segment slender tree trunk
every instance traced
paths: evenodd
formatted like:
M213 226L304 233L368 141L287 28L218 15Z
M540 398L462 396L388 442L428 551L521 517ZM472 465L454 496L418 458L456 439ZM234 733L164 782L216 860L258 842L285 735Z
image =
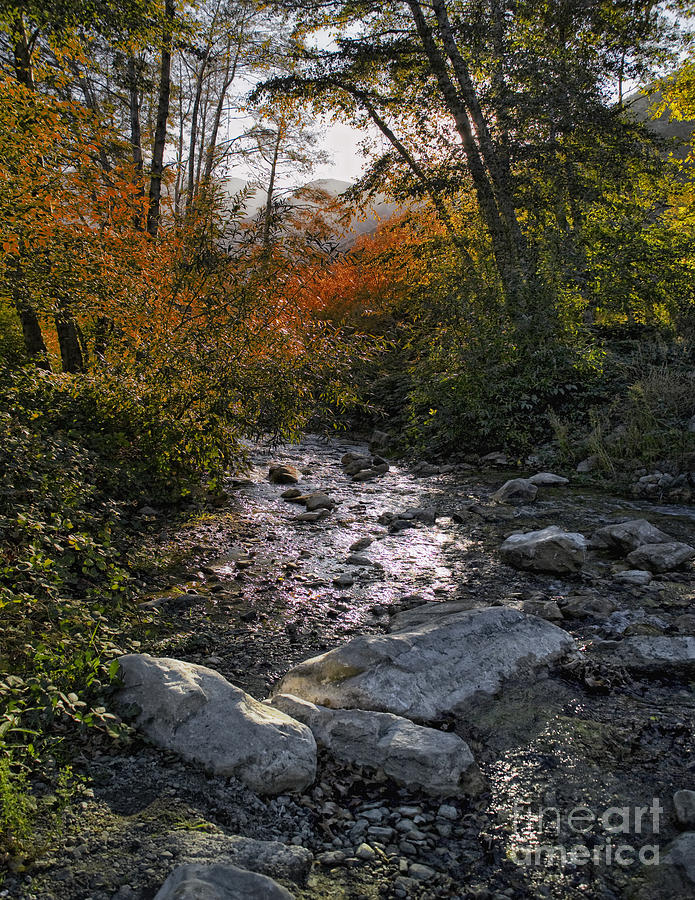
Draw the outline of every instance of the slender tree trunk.
M141 131L140 108L140 93L138 87L138 77L135 59L131 54L128 59L129 114L130 118L130 139L133 161L136 173L141 178L144 171Z
M30 35L27 30L22 12L18 12L12 23L11 32L13 47L13 60L15 72L18 81L26 87L34 89L32 50L36 35Z
M505 226L509 233L509 242L520 261L526 262L527 252L526 242L519 225L514 203L506 183L503 166L500 160L480 105L468 67L459 50L448 15L445 0L432 0L438 26L438 30L446 53L451 63L460 92L474 126L481 157L488 171L498 207Z
M43 337L39 320L27 291L21 262L17 261L12 277L12 288L13 302L21 324L25 348L28 356L38 367L50 370L47 349ZM34 89L32 54L33 39L28 35L23 17L20 12L14 21L12 34L13 42L14 69L18 81L30 90ZM21 242L21 256L24 251L23 242Z
M267 191L267 196L264 214L263 233L262 238L264 247L269 248L270 244L273 197L278 158L283 134L283 129L279 124L273 153Z
M436 43L418 0L407 0L421 42L447 107L452 116L463 147L479 207L490 236L496 265L511 317L516 320L523 319L525 315L525 303L523 286L513 248L498 209L494 190L489 178L474 136L472 125L466 107L449 75L447 64Z
M113 330L113 321L110 317L104 316L99 316L95 322L94 331L94 345L93 347L96 360L101 364L105 364L109 336Z
M460 238L453 224L447 208L441 196L432 186L425 172L416 160L378 112L365 93L336 82L336 85L352 95L364 108L370 118L387 139L420 182L430 198L441 221L463 258L470 276L476 283L480 284L472 259L465 245Z
M175 0L165 0L165 21L162 44L158 103L152 157L147 224L147 232L155 238L159 229L164 153L165 149L171 87L171 50L173 34L173 25L175 14Z
M128 74L129 107L130 129L130 138L131 150L134 168L134 173L138 189L138 197L144 200L144 163L142 147L142 138L140 114L140 93L138 87L138 80L135 60L131 53L128 59L127 69ZM142 226L140 213L136 212L133 218L134 227L139 230Z
M178 221L181 213L181 202L185 172L185 168L183 164L184 127L183 90L180 90L178 96L179 127L177 142L177 164L176 177L174 187L174 208L176 220ZM179 83L183 86L183 67L179 56Z
M191 204L193 200L195 187L195 167L197 143L198 131L198 119L202 94L203 90L204 79L208 58L208 52L207 50L201 62L200 70L197 72L196 81L196 87L191 119L191 126L189 146L188 171L187 194L187 205Z
M195 180L196 186L200 184L202 172L202 162L205 155L207 128L207 121L209 102L209 96L207 93L203 95L201 120L200 129L199 145L196 162L196 169Z
M208 184L212 176L217 139L227 93L236 76L236 72L241 48L238 43L236 50L235 58L230 72L230 59L227 57L222 85L215 109L211 133L206 152L206 158L203 176L203 183ZM228 54L230 49L228 46Z

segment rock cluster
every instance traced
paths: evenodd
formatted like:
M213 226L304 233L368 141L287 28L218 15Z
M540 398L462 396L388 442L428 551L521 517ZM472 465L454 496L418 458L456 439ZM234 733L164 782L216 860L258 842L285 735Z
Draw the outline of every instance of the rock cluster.
M343 455L341 461L345 474L352 477L352 482L366 482L377 478L387 473L390 467L388 463L383 457L376 455L367 455L354 452L351 451Z

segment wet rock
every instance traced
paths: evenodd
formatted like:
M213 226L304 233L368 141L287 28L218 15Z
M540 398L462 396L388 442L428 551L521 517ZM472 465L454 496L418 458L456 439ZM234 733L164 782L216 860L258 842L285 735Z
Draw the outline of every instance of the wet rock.
M396 533L409 529L415 528L416 524L415 520L411 518L403 518L397 517L392 519L389 525L389 532Z
M572 638L556 626L518 611L501 607L491 607L454 614L409 630L385 635L363 635L334 650L301 663L282 678L276 693L288 693L330 708L358 708L389 712L418 720L429 721L463 709L474 699L494 695L508 678L517 678L559 658L575 646Z
M352 462L358 459L370 458L363 453L352 451L347 451L341 458L341 465L344 467L348 465Z
M372 567L376 565L370 558L362 555L356 554L352 554L346 560L347 564L355 566L364 567Z
M392 617L389 628L389 632L405 631L423 624L428 624L453 614L470 610L474 608L477 603L471 598L467 599L440 602L432 601L407 609L403 610Z
M589 473L595 470L598 466L600 461L598 455L592 455L587 458L579 462L576 467L576 472L584 474Z
M280 496L283 500L298 502L304 495L301 489L296 487L291 487L283 492Z
M296 484L300 479L300 471L295 467L290 465L278 464L274 464L269 467L269 473L268 477L271 483L278 484Z
M538 616L549 621L559 621L563 619L563 614L556 601L548 600L535 600L531 599L523 602L522 607L522 611L527 614Z
M658 573L671 571L695 558L695 548L684 543L673 541L674 542L646 544L638 548L627 556L628 563L636 568L646 569Z
M355 454L347 454L343 458L342 463L346 474L353 476L366 469L370 469L373 465L371 456ZM348 456L350 457L347 461L345 461Z
M321 521L329 515L329 509L320 509L315 511L310 511L302 513L293 520L298 523L315 523Z
M291 900L293 895L269 877L228 865L211 865L189 864L175 868L156 895L155 900L234 900L246 900L250 898L257 900Z
M617 582L633 586L646 586L652 581L653 577L649 571L640 569L630 569L617 572L614 577Z
M627 553L647 544L667 543L671 540L670 536L654 526L645 519L638 519L605 526L595 531L591 538L591 547L604 548L620 553Z
M319 745L327 748L336 758L355 764L381 769L397 783L412 788L418 788L436 796L451 796L468 791L477 792L482 781L469 746L457 735L417 725L407 719L392 714L356 709L328 709L286 694L272 697L271 704L309 727Z
M609 599L604 597L591 595L569 597L563 604L562 609L563 615L567 618L578 619L591 617L598 618L608 618L616 609L616 604Z
M384 474L388 471L388 465L380 465L380 466L365 468L353 475L352 480L353 482L358 483L366 482L377 478Z
M556 526L550 526L542 530L515 534L507 538L499 549L504 562L516 568L561 574L577 572L586 560L587 541L582 534L565 532Z
M216 775L237 777L254 791L271 794L303 789L313 782L316 770L316 745L309 729L282 713L270 709L227 681L212 669L170 658L155 658L146 654L130 654L118 658L123 685L116 699L121 708L137 710L136 726L157 745L173 751L186 759L197 762Z
M673 623L677 631L682 634L689 635L695 634L695 614L691 613L687 613L676 617Z
M506 482L496 491L490 497L497 502L503 503L509 500L532 501L536 498L538 487L529 480L520 478L516 478Z
M346 854L342 851L336 850L322 853L317 857L317 861L322 865L328 867L332 867L341 865L345 862Z
M416 521L426 525L434 525L437 517L437 512L434 508L418 507L411 507L401 512L395 513L383 513L379 518L380 524L389 524L398 519L403 520Z
M569 484L569 479L565 477L549 472L538 472L528 479L531 484L541 487L542 486L563 486Z
M695 670L695 636L633 636L625 638L617 644L598 645L597 649L610 657L611 662L623 667L638 675L657 675L673 673L689 673Z
M689 830L695 829L695 791L689 790L679 790L674 794L673 799L677 823L681 828Z
M307 511L311 512L319 510L332 510L336 505L336 501L331 498L323 492L316 492L305 496L305 504Z
M366 861L370 861L376 858L376 853L373 848L368 845L369 844L363 842L357 849L355 854L357 858Z
M435 870L423 864L418 863L414 863L410 865L408 872L409 877L418 881L423 881L431 879L437 874Z
M667 855L662 859L662 865L673 866L678 872L691 886L695 887L695 831L689 831L680 835L670 844ZM675 893L670 896L677 896Z
M422 461L413 466L410 471L413 476L420 478L430 477L438 475L441 473L441 466Z
M439 808L437 813L439 817L443 818L449 821L456 821L459 817L459 813L457 809L453 806L449 804L442 804Z
M253 486L255 483L251 478L245 477L232 477L230 480L231 487L234 489L241 489L241 488Z
M363 550L369 547L373 543L373 539L369 537L364 537L359 539L349 546L349 550L352 552L358 552Z
M344 588L348 588L354 585L354 579L351 575L343 574L333 579L333 584L337 587Z

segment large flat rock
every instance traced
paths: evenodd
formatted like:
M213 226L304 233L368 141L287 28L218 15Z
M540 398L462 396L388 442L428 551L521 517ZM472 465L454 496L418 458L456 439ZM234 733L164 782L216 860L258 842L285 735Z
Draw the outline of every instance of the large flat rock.
M438 620L459 612L467 611L475 607L475 602L472 598L463 600L441 601L431 601L397 613L391 619L389 625L389 632L406 631L423 624L430 624Z
M461 612L394 634L360 636L342 646L298 665L281 680L275 693L291 694L314 703L332 708L356 708L389 712L415 720L432 721L454 712L463 711L473 700L498 693L506 679L517 678L557 659L574 647L574 641L565 631L536 617L501 606Z
M302 884L307 880L314 857L308 849L275 841L264 841L238 835L211 834L192 831L174 831L160 835L155 841L145 845L149 853L156 854L166 851L172 853L178 865L193 864L204 866L219 864L230 865L280 879Z
M187 864L176 868L168 877L156 895L154 900L292 900L292 895L284 888L268 877L229 865L211 865Z
M136 726L156 744L202 765L214 774L236 777L257 793L271 794L302 790L313 782L316 770L316 744L310 729L277 710L271 709L232 684L212 669L170 658L155 658L146 654L130 654L119 658L123 686L116 697L118 705L136 714Z
M318 744L329 750L335 758L351 763L382 770L397 783L411 788L418 788L432 795L444 797L465 793L476 793L482 785L482 779L469 747L461 738L454 734L415 724L408 719L393 714L357 709L331 709L285 694L279 694L267 702L305 724L311 729Z

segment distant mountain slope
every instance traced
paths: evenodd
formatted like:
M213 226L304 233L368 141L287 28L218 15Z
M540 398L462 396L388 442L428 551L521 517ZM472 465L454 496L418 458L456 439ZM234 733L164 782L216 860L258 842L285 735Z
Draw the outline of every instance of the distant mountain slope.
M373 233L378 227L380 223L387 220L402 207L390 201L382 195L371 200L364 210L356 210L345 230L345 244L350 245L360 235ZM312 201L304 197L300 200L300 196L308 191L323 191L331 197L338 197L353 186L351 182L335 178L327 178L315 180L284 194L291 201L312 205ZM246 199L244 209L248 218L254 217L266 202L266 194L263 188L255 187ZM229 177L224 184L229 200L247 188L248 183L241 178Z
M695 121L680 121L672 120L668 107L658 118L653 118L651 110L653 106L661 103L662 97L660 90L648 92L638 91L626 98L625 107L636 119L645 123L649 129L664 138L671 140L675 143L674 154L681 158L685 157L692 147L693 135L695 128Z

